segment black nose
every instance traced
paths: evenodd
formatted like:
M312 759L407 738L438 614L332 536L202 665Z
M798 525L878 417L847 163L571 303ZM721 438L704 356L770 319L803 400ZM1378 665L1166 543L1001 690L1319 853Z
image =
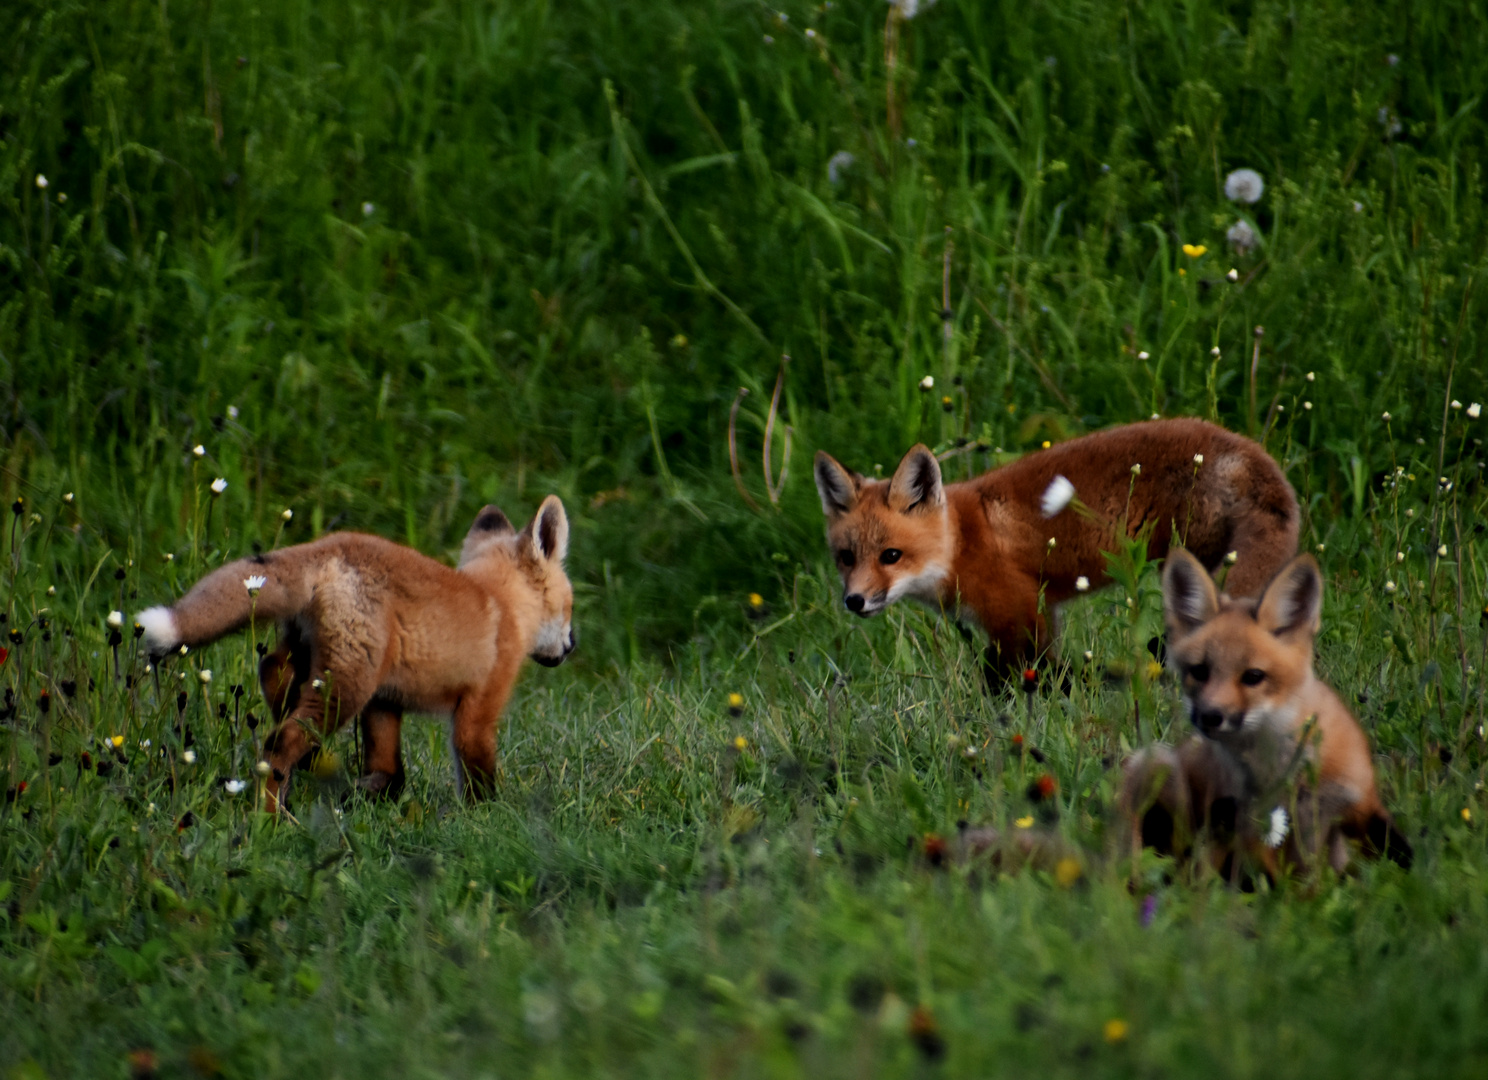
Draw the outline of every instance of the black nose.
M1193 712L1193 720L1196 726L1205 734L1212 734L1223 726L1225 717L1222 711L1216 709L1196 708Z
M864 607L865 599L862 594L847 594L845 598L844 602L847 609L854 613L860 613Z

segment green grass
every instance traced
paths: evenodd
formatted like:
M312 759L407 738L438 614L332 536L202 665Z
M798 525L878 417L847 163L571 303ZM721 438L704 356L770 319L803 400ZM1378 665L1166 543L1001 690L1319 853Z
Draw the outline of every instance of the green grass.
M1012 4L943 0L899 29L890 73L883 4L320 3L21 3L0 9L0 494L22 507L4 520L5 691L0 819L0 1068L19 1076L128 1076L130 1051L152 1050L162 1075L1333 1075L1475 1075L1488 1062L1488 857L1485 846L1483 424L1448 403L1488 399L1482 348L1488 23L1468 5ZM1375 746L1382 791L1418 848L1409 874L1387 864L1247 895L1121 852L1110 823L1115 761L1132 746L1185 729L1173 686L1142 677L1160 607L1150 570L1129 610L1114 591L1073 605L1041 692L988 694L960 635L916 609L860 624L841 612L809 466L818 446L865 471L891 468L911 442L975 446L946 465L959 478L1055 438L1153 414L1207 416L1263 439L1294 482L1329 581L1319 669L1354 702ZM581 648L565 668L527 671L502 731L503 785L488 805L459 805L441 725L410 723L411 789L397 805L343 801L344 776L296 782L295 823L267 821L219 781L250 776L263 714L247 638L228 640L155 679L126 640L115 663L104 616L172 597L221 560L339 528L363 528L448 557L485 501L523 518L551 491L569 507ZM1084 853L1080 880L926 864L923 836L1018 819L1034 809ZM789 465L775 506L760 467L763 432L782 352L788 355L771 474ZM1265 198L1241 209L1224 198L1223 176L1243 165L1266 176ZM742 385L738 432L746 504L729 473L727 418ZM1056 809L1030 807L1024 792L1045 771L1060 785ZM1224 232L1244 215L1261 244L1235 255Z

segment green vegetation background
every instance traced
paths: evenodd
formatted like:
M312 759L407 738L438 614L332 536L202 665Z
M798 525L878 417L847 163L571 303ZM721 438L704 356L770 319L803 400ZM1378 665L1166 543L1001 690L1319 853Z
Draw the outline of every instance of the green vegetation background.
M6 525L7 702L0 1000L15 1022L0 1063L23 1074L125 1075L127 1049L153 1048L165 1073L408 1075L426 1071L766 1075L1011 1071L1319 1075L1482 1069L1488 1055L1482 780L1482 428L1448 403L1488 398L1481 348L1488 17L1472 3L1021 3L945 0L897 23L882 3L241 2L13 3L0 10L0 491L25 509ZM855 626L838 610L809 463L818 447L869 473L919 441L962 452L946 469L964 476L1043 442L1154 413L1203 415L1264 438L1296 484L1331 577L1323 669L1359 695L1389 798L1421 840L1418 867L1249 898L1140 867L1162 914L1144 931L1118 862L1095 858L1074 891L1036 874L985 883L926 872L904 837L1022 815L1029 778L1053 770L1069 835L1100 852L1113 761L1153 728L1181 732L1171 688L1141 677L1155 601L1151 571L1131 579L1135 618L1110 595L1075 612L1066 641L1071 696L987 696L961 639L914 611ZM216 784L251 765L252 661L244 641L207 655L218 676L178 717L170 693L116 682L102 617L171 596L204 564L337 528L361 528L447 555L486 501L521 519L550 491L570 509L582 648L568 668L528 675L502 740L509 785L489 808L456 807L437 725L415 725L416 790L396 808L304 798L302 831L266 826ZM769 473L784 479L773 506L759 456L781 355L788 353ZM1242 165L1265 175L1266 195L1252 207L1225 199L1224 175ZM77 763L122 729L132 755L105 778ZM729 474L727 423L739 389L738 450L749 507ZM1078 662L1083 647L1135 677L1113 688ZM203 757L194 780L173 764L191 730ZM1014 730L1043 745L1044 763L1006 749ZM1243 218L1259 240L1236 254L1224 234ZM1130 1018L1128 1040L1106 1043L1103 1021Z

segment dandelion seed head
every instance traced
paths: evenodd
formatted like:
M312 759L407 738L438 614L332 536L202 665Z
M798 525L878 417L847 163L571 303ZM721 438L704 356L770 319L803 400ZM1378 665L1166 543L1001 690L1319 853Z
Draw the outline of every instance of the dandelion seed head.
M1224 194L1229 200L1250 205L1259 201L1264 194L1265 184L1263 177L1254 169L1242 168L1229 172L1224 183Z
M1230 226L1226 233L1226 240L1237 254L1242 256L1246 255L1258 246L1258 237L1251 225L1241 218Z
M1217 345L1210 348L1209 354L1216 359L1221 356L1221 350Z

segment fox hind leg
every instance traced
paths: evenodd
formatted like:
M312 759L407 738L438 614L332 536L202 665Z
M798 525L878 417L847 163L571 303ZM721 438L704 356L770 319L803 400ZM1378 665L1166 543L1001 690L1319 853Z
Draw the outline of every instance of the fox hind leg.
M312 650L311 670L324 670L325 677L302 685L292 711L264 741L264 750L272 771L266 785L266 809L280 809L293 768L305 761L323 737L338 728L344 720L360 713L369 703L378 684L377 673L364 663L348 662L337 663L337 658L318 655L319 650Z
M405 774L401 748L401 731L402 709L389 702L375 698L361 712L360 723L364 746L363 774L357 782L359 788L369 797L397 798L405 786Z

